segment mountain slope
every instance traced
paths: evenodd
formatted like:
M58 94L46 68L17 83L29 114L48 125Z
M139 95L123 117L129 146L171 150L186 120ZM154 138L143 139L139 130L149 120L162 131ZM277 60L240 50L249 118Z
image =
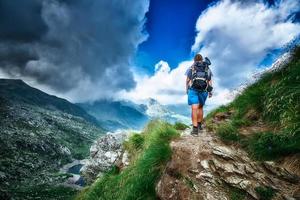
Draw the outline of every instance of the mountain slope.
M300 47L296 47L292 52L289 60L281 63L277 63L274 68L263 73L257 81L248 87L237 96L233 102L226 106L222 106L207 116L207 120L208 128L217 132L220 137L226 140L235 140L235 142L242 143L249 152L255 159L264 160L271 160L295 153L300 153ZM215 121L218 118L224 118L219 122ZM227 121L223 120L227 117Z
M145 113L145 107L142 105L137 105L129 102L121 101L111 101L101 100L103 101L98 101L91 103L85 103L77 104L85 110L91 115L95 117L103 127L109 130L114 131L118 129L141 129L145 124L148 120L148 116Z
M64 99L51 95L45 93L35 88L31 87L21 80L15 79L0 79L0 97L7 100L8 102L12 102L14 104L18 103L19 104L27 104L44 108L48 110L56 110L76 116L80 117L93 124L97 125L97 120L93 117L85 112L83 109L78 106L71 103Z
M26 196L41 192L42 188L49 188L50 186L44 186L36 191L30 193L32 187L38 188L39 185L43 184L54 185L61 182L66 176L57 174L59 167L72 159L81 159L87 157L90 146L94 140L104 133L103 129L95 125L95 119L79 107L65 100L47 94L29 86L22 81L16 80L1 79L0 82L0 151L0 183L1 193L0 197L5 198L11 197L24 199Z

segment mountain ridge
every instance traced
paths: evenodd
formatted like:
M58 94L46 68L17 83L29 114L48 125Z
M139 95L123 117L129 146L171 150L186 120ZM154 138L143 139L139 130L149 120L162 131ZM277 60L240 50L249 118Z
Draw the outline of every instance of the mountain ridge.
M65 99L52 95L46 93L36 88L30 86L20 79L0 79L0 96L6 99L7 102L13 101L15 103L24 103L38 106L43 107L47 109L54 110L59 110L66 113L84 118L86 120L96 125L99 125L97 121L94 117L87 114L86 111L75 104L71 103Z
M59 168L63 165L75 159L82 159L87 157L89 153L89 149L93 141L105 133L104 129L100 127L93 117L88 115L84 110L64 99L58 98L31 87L20 80L16 80L0 79L0 125L1 129L0 134L0 189L1 187L0 199L26 199L47 198L51 199L62 198L56 195L63 195L72 196L76 192L69 188L62 188L61 184L67 179L69 175L59 173ZM59 194L50 193L46 190L57 191Z

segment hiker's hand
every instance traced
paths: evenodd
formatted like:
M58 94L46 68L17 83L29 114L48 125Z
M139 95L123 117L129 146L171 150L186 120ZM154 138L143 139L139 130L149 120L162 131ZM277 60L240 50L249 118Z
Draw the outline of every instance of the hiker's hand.
M212 96L212 92L209 92L209 98L213 97Z

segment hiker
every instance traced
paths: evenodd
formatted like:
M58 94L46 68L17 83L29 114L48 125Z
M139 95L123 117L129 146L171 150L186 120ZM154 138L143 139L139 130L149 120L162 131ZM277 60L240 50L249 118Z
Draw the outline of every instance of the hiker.
M192 121L193 127L191 133L192 135L196 136L200 133L202 129L203 113L203 107L207 98L207 96L212 97L212 79L211 81L212 73L210 69L209 70L210 61L206 56L204 61L201 54L196 54L194 58L194 63L186 72L187 79L186 80L186 92L188 96L188 105L190 105L192 110Z

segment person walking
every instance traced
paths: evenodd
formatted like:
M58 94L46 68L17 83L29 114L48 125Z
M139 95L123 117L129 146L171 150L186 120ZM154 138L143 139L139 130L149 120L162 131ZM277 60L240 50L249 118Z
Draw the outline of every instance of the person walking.
M203 117L203 107L207 98L207 96L212 97L212 73L209 67L211 64L210 60L206 56L204 60L201 54L196 54L194 58L194 62L192 66L186 71L186 91L188 99L188 103L191 107L192 113L191 115L193 127L191 133L192 135L196 136L200 133L202 129Z

